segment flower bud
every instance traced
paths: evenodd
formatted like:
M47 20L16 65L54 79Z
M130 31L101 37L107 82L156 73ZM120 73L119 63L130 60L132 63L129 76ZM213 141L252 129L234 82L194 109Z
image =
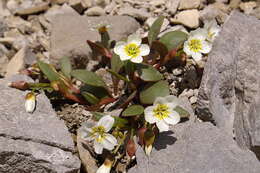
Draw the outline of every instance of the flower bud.
M130 139L127 144L126 148L127 154L131 157L129 158L133 158L135 156L136 150L137 150L136 145L133 139Z
M155 135L153 131L149 129L145 131L144 136L145 151L146 155L150 156L150 154L152 150L153 144L155 139Z
M51 86L55 91L59 91L59 82L57 81L53 81L51 82Z
M96 172L97 173L110 173L111 168L113 163L113 161L107 158L106 159L102 165L100 166Z
M138 142L142 147L144 144L144 134L147 129L148 128L143 127L139 129L138 130L137 134L138 132Z
M25 97L25 108L26 112L31 113L33 113L34 109L35 111L36 101L36 97L34 93L32 92L28 93Z
M26 90L29 89L29 86L27 82L23 81L18 81L16 82L12 82L8 84L8 86L14 88L22 90Z

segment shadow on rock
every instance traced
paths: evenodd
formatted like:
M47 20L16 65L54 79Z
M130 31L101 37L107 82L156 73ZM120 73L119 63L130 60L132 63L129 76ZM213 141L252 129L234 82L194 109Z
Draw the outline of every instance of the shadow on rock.
M157 143L156 141L154 147L156 150L166 149L167 147L167 145L172 145L178 140L174 137L173 136L174 133L171 131L166 131L168 132L163 132L159 134L157 141L156 139Z

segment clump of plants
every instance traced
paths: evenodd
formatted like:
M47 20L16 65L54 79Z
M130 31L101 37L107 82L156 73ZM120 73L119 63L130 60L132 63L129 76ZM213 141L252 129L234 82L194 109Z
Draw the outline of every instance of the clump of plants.
M182 118L188 118L189 114L181 105L179 100L176 96L170 95L169 86L162 73L162 69L166 69L165 65L174 63L178 66L186 63L187 58L191 57L196 61L201 61L202 55L210 52L212 44L220 29L216 22L210 22L206 24L204 28L200 28L188 34L180 31L175 31L169 32L158 38L158 37L164 18L162 15L154 22L149 31L148 37L142 39L138 34L133 34L124 40L116 42L110 39L107 25L98 26L98 31L101 37L100 41L93 42L88 40L87 42L92 50L94 55L112 76L113 82L113 87L109 88L104 80L94 72L83 69L73 69L69 58L63 58L60 62L60 70L58 70L52 65L40 61L32 67L26 70L26 73L33 77L38 79L39 83L29 83L22 81L13 82L10 86L20 89L32 91L26 96L26 111L32 113L35 107L35 93L44 90L54 99L61 97L86 106L85 109L92 112L92 121L88 121L82 124L78 134L82 139L92 146L94 151L99 158L105 158L97 172L100 173L110 172L111 168L116 166L121 159L128 158L130 164L134 159L137 145L143 147L145 153L149 156L152 151L154 143L161 132L168 131L170 127L180 122ZM104 107L112 103L118 103L113 105L113 109L122 109L120 115L115 115L104 112ZM76 81L82 81L81 85L76 85ZM119 82L123 83L123 87L119 87ZM126 96L125 101L119 99Z

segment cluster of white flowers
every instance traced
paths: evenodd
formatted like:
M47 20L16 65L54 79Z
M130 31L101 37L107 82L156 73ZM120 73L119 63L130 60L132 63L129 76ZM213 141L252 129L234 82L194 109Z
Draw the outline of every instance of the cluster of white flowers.
M204 28L199 28L193 31L191 31L189 36L188 40L184 42L184 51L187 55L192 57L195 61L200 61L202 58L202 54L206 54L210 52L212 47L212 43L216 37L219 33L220 32L220 28L215 20L211 20L213 21L206 22Z
M180 116L178 112L174 111L174 109L177 105L178 107L178 101L177 97L171 95L164 97L158 97L154 102L153 106L149 106L145 108L144 112L145 116L145 120L151 124L157 123L156 124L160 132L167 131L169 130L169 125L173 125L177 124L180 120Z
M133 34L128 37L127 42L120 41L116 43L116 45L114 49L115 54L119 55L119 56L122 61L129 60L135 63L141 63L143 60L143 56L147 56L150 52L150 49L148 45L146 44L142 44L141 45L142 41L141 37L136 34Z
M105 115L107 116L104 116L94 125L90 123L87 123L82 126L80 133L81 138L88 141L94 141L94 149L97 154L102 154L104 148L108 150L112 150L117 144L117 139L112 135L108 133L111 129L113 126L114 122L114 118L109 115Z

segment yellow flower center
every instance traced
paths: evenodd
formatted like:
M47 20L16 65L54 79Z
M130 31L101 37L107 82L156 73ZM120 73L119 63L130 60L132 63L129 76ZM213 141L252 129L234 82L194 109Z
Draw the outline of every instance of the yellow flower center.
M197 39L194 39L190 40L188 44L191 51L195 52L199 52L202 48L202 44L201 40Z
M101 142L105 137L105 128L102 126L96 126L92 128L92 131L91 136L96 137L97 142Z
M140 53L140 49L139 46L134 43L129 43L131 44L126 45L124 49L125 49L126 54L132 58L133 58L137 57Z
M164 118L168 117L170 112L169 111L169 107L167 105L163 104L157 104L157 105L153 110L154 116L161 120L166 119Z

